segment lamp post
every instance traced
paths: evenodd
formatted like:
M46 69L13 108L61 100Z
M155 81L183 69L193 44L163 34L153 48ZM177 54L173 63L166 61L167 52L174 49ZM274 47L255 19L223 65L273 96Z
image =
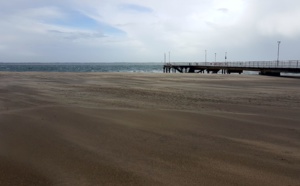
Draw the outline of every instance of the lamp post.
M215 52L215 63L216 61L216 56L217 54Z
M207 50L205 50L205 62L207 62Z
M279 66L279 57L280 45L281 41L277 41L278 45L277 59L277 66Z
M225 52L225 63L227 60L227 52Z

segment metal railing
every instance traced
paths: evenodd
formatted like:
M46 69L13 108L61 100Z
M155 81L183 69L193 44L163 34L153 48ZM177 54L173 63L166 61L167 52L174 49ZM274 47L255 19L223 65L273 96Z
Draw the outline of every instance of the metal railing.
M178 66L182 65L183 66L209 66L228 67L235 67L262 68L300 68L300 60L287 60L285 61L245 61L225 62L187 62L181 63L183 62L173 63L167 63L164 65L170 65L170 66L174 65Z

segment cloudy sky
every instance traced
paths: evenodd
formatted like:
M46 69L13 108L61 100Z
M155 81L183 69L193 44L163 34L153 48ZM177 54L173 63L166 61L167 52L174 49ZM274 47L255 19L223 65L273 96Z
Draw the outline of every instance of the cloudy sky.
M217 61L224 61L226 51L227 53L227 61L254 60L277 60L277 41L281 41L280 48L280 58L285 60L300 59L300 0L142 0L10 0L0 0L0 62L160 62L164 60L164 53L171 53L171 62L197 62L205 60L205 49L207 54L207 61L214 61L216 52Z

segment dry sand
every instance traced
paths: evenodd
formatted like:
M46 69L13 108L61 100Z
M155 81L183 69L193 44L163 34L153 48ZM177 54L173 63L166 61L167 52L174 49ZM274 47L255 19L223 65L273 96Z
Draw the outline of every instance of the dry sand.
M55 185L59 186L72 185L212 185L261 185L300 186L300 78L292 78L240 75L167 74L83 73L12 73L0 72L0 185Z

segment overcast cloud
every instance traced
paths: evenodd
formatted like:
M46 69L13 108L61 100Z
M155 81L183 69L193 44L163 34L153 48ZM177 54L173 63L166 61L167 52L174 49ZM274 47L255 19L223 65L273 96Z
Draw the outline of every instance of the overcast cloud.
M0 5L0 62L161 62L165 53L171 52L171 61L192 62L204 61L205 49L207 53L207 61L214 61L217 53L217 61L224 61L225 51L228 55L228 61L261 60L277 60L277 41L281 41L280 50L280 59L289 60L300 59L300 0L164 0L148 0L144 1L136 0L13 0L1 0Z

